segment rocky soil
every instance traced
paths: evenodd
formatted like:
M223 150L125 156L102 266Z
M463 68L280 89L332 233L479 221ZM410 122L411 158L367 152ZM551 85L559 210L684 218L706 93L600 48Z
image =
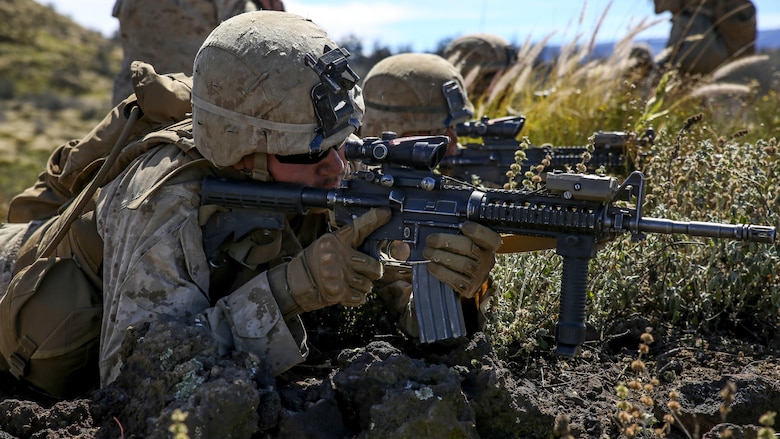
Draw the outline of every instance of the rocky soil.
M752 340L730 336L703 336L675 328L654 327L648 351L639 355L640 338L650 323L639 317L614 324L596 340L586 342L581 354L574 358L559 358L548 352L499 357L481 332L455 346L416 345L397 335L378 336L357 348L313 335L310 360L277 378L269 377L259 359L246 355L219 357L210 336L199 327L176 321L161 321L131 330L124 347L127 360L120 378L110 386L72 400L56 401L28 389L8 374L0 376L0 438L111 438L172 437L175 431L193 438L547 438L559 437L596 438L643 437L692 438L757 438L760 416L780 407L780 343L776 340ZM676 408L673 425L664 427L664 416L672 414L670 407Z

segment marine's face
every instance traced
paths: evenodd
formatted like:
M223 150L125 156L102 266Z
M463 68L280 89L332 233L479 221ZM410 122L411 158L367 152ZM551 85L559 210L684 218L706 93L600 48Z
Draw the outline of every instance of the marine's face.
M267 164L268 170L274 181L281 182L302 184L310 187L327 188L334 188L340 186L344 174L346 163L341 149L331 148L325 153L323 158L319 162L313 163L295 163L283 162L275 155L269 155Z

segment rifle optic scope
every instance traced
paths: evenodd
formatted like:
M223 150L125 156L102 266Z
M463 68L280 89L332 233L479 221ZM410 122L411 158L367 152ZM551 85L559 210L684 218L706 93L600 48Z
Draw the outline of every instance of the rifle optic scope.
M491 119L487 116L483 116L480 120L461 123L456 125L456 132L458 136L469 137L490 137L506 139L516 138L524 125L525 120L525 116L509 116L495 119Z
M376 137L366 137L361 140L348 139L344 146L345 155L346 159L360 161L368 165L384 164L417 169L433 170L446 155L449 140L448 136L417 136L396 138L391 136L385 136L381 139Z

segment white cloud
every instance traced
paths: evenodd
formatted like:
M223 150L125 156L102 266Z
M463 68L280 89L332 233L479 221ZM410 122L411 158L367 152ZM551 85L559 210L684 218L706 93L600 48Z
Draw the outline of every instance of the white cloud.
M415 50L426 50L439 39L458 33L458 24L464 20L476 21L475 11L461 8L452 8L453 2L444 0L433 0L359 1L337 2L318 0L285 0L286 10L311 19L325 29L334 40L339 40L349 35L355 35L363 40L368 50L374 41L393 47L413 45ZM438 39L430 42L434 35Z
M385 2L332 2L328 4L323 4L319 2L309 2L286 0L285 5L287 11L310 19L325 29L333 39L338 40L351 34L358 35L364 38L374 40L382 39L384 35L388 33L391 26L408 19L409 11L397 3Z

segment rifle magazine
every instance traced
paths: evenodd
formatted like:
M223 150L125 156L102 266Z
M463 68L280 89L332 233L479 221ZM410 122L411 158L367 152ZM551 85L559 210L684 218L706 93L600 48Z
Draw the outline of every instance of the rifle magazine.
M414 306L420 334L420 343L426 343L466 336L466 330L460 298L451 287L430 274L426 264L414 264L412 270Z

